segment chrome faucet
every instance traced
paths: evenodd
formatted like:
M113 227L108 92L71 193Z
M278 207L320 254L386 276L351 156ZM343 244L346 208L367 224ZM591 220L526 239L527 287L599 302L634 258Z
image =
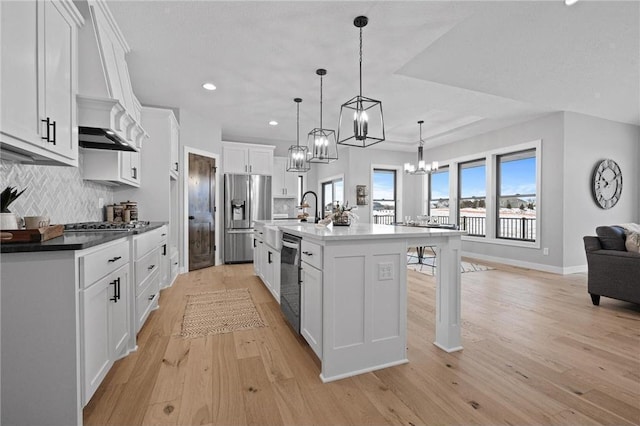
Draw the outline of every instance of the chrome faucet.
M300 205L301 204L302 206L304 203L305 198L308 194L312 194L315 198L315 205L316 209L315 218L315 223L318 223L320 219L320 212L319 207L317 194L315 192L311 191L307 191L303 194ZM306 219L302 219L302 221L306 221Z

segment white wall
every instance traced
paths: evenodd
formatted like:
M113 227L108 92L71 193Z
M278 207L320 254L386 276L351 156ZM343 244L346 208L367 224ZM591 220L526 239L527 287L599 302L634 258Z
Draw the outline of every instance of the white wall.
M580 114L566 112L564 116L565 120L564 128L565 152L563 171L564 177L564 227L563 231L564 267L569 268L585 264L586 260L582 236L587 235L595 235L595 227L602 225L610 225L622 223L639 222L640 160L640 127L615 122ZM594 168L601 160L606 158L615 160L621 168L623 179L623 191L619 201L612 209L604 210L593 201L591 186L592 175Z
M540 248L530 248L470 241L463 241L463 249L466 255L482 258L500 260L506 263L563 273L568 273L587 270L582 236L594 234L596 225L639 221L640 213L640 160L640 127L610 121L574 113L557 112L537 119L426 151L427 158L445 163L449 160L535 140L542 139L542 160L541 185L538 203L540 211ZM611 158L617 161L623 170L624 188L623 195L618 205L607 211L598 208L591 196L591 174L597 161L604 158ZM549 248L549 256L543 254L543 248Z

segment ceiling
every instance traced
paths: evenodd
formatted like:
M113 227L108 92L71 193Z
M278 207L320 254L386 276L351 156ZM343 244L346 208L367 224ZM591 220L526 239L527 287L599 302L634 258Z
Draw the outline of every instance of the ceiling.
M447 143L531 119L555 111L571 111L640 126L640 3L636 1L582 1L569 8L560 0L534 2L434 1L256 1L110 1L109 6L132 50L127 57L134 91L142 104L177 108L190 111L221 124L223 140L291 145L296 139L296 108L293 97L304 98L300 108L300 139L303 144L309 131L319 125L319 78L315 72L318 67L328 69L323 81L323 126L336 129L341 105L358 93L358 30L353 24L354 17L365 14L370 21L363 31L363 95L382 101L387 139L376 148L413 151L418 143L418 120L424 120L423 135L426 147ZM215 83L217 90L209 92L200 87L206 80ZM280 122L278 126L269 126L270 119Z

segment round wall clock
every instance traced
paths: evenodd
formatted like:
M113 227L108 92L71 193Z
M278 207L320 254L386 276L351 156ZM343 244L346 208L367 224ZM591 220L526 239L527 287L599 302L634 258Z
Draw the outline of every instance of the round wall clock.
M618 164L614 160L606 159L598 163L594 170L592 178L592 190L594 199L599 206L604 209L608 209L616 205L621 196L623 182L621 170Z

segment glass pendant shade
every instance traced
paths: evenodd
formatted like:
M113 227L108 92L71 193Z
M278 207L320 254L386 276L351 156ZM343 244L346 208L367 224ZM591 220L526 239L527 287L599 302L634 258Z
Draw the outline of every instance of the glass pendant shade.
M424 175L432 173L438 170L439 165L437 161L432 162L428 164L424 161L423 156L423 146L424 142L422 139L421 131L423 122L422 120L417 122L420 126L420 138L418 150L418 159L417 166L410 163L404 163L404 171L406 174L419 175Z
M320 128L315 128L308 133L307 141L308 155L308 161L311 163L328 163L337 160L338 156L336 139L336 135L334 130L327 129L323 128L322 103L323 99L322 94L322 77L327 74L325 69L316 69L316 74L320 76Z
M362 96L362 28L368 24L368 18L364 16L358 16L354 21L354 25L360 29L359 72L359 94L346 102L341 107L337 138L337 143L341 145L355 146L364 148L376 144L385 140L385 135L384 122L381 101Z
M310 169L310 165L307 160L307 146L299 146L299 106L302 101L302 98L295 98L294 101L297 105L297 138L296 145L292 145L288 151L287 172L306 172Z

